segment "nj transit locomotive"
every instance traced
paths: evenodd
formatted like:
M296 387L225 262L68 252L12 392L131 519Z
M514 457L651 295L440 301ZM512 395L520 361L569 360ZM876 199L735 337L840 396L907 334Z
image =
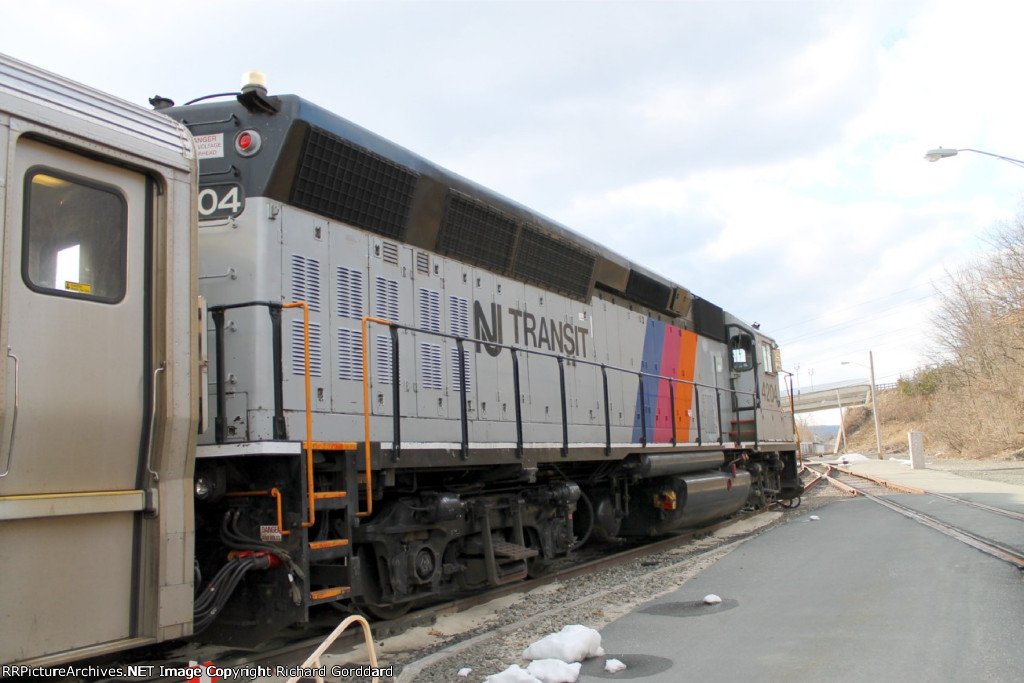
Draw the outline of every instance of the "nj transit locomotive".
M568 230L296 96L270 96L260 83L249 83L235 96L149 112L7 58L0 58L0 167L4 223L3 279L0 468L0 660L5 663L56 663L188 635L246 646L307 618L320 603L389 615L421 602L521 579L589 539L661 535L800 494L792 414L779 405L779 354L773 340L715 305Z

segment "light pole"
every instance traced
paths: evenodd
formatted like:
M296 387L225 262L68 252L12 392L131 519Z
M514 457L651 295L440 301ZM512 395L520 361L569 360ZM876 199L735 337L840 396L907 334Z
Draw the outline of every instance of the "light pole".
M876 440L877 455L879 460L883 459L880 432L879 412L876 398L874 369L873 364L873 352L869 351L870 394L871 398ZM843 361L842 365L854 364L864 368L862 364Z
M972 152L988 156L1002 160L1020 167L1024 168L1024 161L980 150L968 148L964 148L956 149L939 147L935 149L930 150L925 154L924 159L930 162L936 162L942 159L954 156L963 151Z

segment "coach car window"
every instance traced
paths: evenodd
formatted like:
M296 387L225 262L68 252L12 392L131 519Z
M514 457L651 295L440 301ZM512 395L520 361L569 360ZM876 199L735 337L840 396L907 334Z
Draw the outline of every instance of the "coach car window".
M34 168L27 173L25 184L22 272L26 284L35 291L113 303L120 301L125 295L126 283L127 209L125 199L116 188L46 169Z

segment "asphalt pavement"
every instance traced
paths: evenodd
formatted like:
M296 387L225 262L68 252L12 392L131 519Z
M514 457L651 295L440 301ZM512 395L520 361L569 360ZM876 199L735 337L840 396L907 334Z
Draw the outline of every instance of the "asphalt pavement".
M710 681L895 681L935 683L941 681L1020 681L1024 675L1024 583L1019 569L868 500L851 497L823 507L748 541L672 593L645 605L601 629L606 656L585 661L579 681L640 680L647 682ZM858 461L849 468L925 489L951 494L1010 509L1024 510L1024 487L970 479L935 470L916 470L892 461ZM1024 549L1024 522L992 517L991 513L901 493L892 497L1011 546ZM607 656L621 660L629 668L613 675L602 670ZM711 593L723 598L719 605L705 605L701 600Z

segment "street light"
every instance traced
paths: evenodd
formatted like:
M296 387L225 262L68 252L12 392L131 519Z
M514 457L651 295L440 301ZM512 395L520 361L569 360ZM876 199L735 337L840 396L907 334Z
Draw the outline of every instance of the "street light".
M976 149L964 148L956 149L939 147L935 149L930 150L925 154L924 159L930 162L936 162L942 159L954 156L963 151L973 152L1002 160L1023 168L1024 168L1024 161Z
M879 411L876 399L875 384L875 379L873 363L873 353L869 350L869 362L870 382L870 391L876 438L877 455L879 460L883 460L880 433ZM847 365L851 364L866 367L861 364L844 361L840 365Z

